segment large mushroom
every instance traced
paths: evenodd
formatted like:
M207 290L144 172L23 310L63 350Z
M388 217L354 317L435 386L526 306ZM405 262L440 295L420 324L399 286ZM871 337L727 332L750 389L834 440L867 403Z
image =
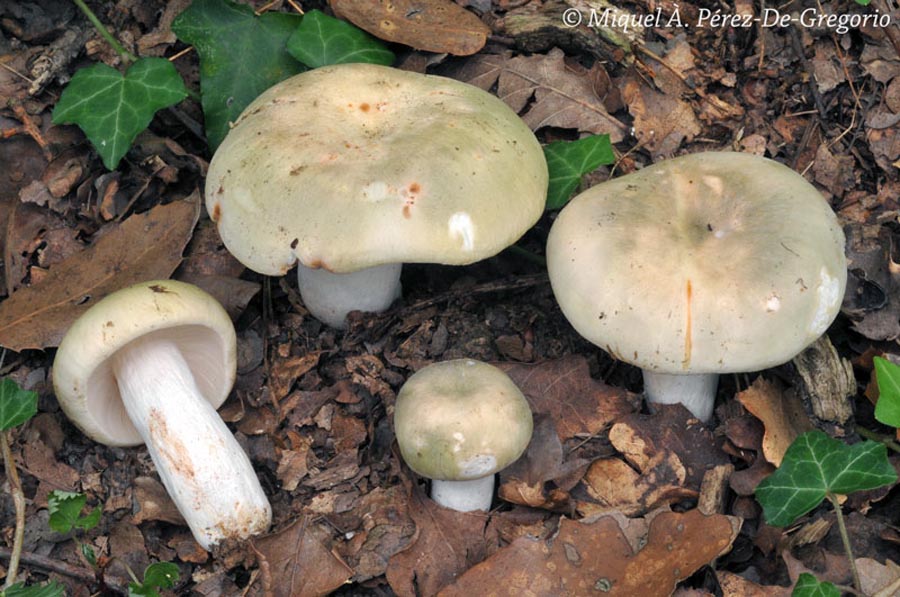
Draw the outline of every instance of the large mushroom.
M532 415L528 402L513 381L497 367L470 359L459 359L427 365L411 376L398 393L394 414L394 426L399 449L407 465L418 474L431 480L431 498L440 505L460 511L489 510L493 495L494 475L518 459L526 449L531 438L533 426Z
M696 416L706 422L712 414L718 373L760 370L786 362L824 333L839 311L846 282L844 236L836 217L818 191L795 171L772 160L741 153L706 152L670 159L593 187L573 199L559 215L550 232L547 247L548 268L553 291L566 317L580 334L615 357L642 368L648 402L684 404Z
M471 85L443 77L418 74L370 64L344 64L307 71L271 87L246 108L212 158L206 184L206 205L228 250L250 269L268 275L282 275L298 262L299 290L306 306L315 317L334 327L346 327L345 315L352 310L383 311L400 295L400 275L402 262L468 264L490 257L516 241L542 215L549 176L541 148L530 129L500 99Z
M60 406L74 424L92 439L111 446L146 445L163 483L198 543L207 550L227 539L243 539L266 530L271 522L271 508L246 454L216 412L233 387L236 369L236 342L234 328L225 310L213 297L192 285L168 279L137 284L109 295L90 308L70 328L59 347L53 366L53 383Z

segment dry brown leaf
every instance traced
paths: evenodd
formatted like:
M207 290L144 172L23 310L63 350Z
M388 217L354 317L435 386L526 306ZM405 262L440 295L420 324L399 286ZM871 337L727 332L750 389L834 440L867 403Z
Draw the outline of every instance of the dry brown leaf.
M353 582L361 582L385 574L391 557L409 546L416 534L416 527L408 512L406 490L401 486L396 485L386 488L379 487L360 497L355 503L350 513L336 517L332 521L337 528L352 530L353 536L349 541L339 543L335 546L344 560L353 567L354 573ZM354 518L352 522L346 521L350 517Z
M555 511L569 511L569 491L583 475L590 462L579 458L564 459L565 452L555 429L554 421L546 415L538 414L535 418L534 432L524 455L518 460L500 473L501 483L498 492L500 498L513 503ZM555 481L556 488L547 484Z
M583 132L598 134L609 134L613 143L623 140L627 128L609 113L594 89L594 79L587 70L576 71L566 65L563 51L555 47L547 55L518 56L510 59L509 55L479 55L469 60L455 75L463 80L487 90L497 83L497 95L518 113L528 107L522 118L533 131L545 126L574 129Z
M184 519L161 482L152 477L140 476L133 480L134 491L133 489L134 511L130 520L134 524L140 524L146 521L162 521L177 525L185 525Z
M475 14L464 9L450 0L328 0L336 16L347 20L375 36L388 41L404 44L419 50L465 56L476 53L484 46L491 31Z
M763 423L765 429L762 444L763 453L767 461L778 467L786 450L799 435L813 428L800 400L794 392L787 392L759 376L750 387L738 394L737 398L746 409Z
M859 573L863 594L875 597L888 597L900 594L900 566L888 559L884 565L873 559L866 558L858 558L855 562Z
M392 589L401 597L430 597L454 580L459 575L486 556L490 548L484 534L488 516L485 512L460 512L441 507L423 495L417 486L413 488L408 504L410 516L416 524L417 532L415 539L407 548L390 558L385 576Z
M719 515L705 516L694 510L682 514L667 512L657 515L651 523L645 546L635 554L614 517L604 517L592 523L583 523L562 518L557 535L546 541L525 537L519 538L464 574L452 585L440 592L441 597L489 597L513 594L572 596L604 593L611 596L667 597L672 594L677 583L728 550L737 535L740 523L737 519Z
M509 363L493 363L508 374L527 398L534 413L549 415L556 423L556 430L561 440L566 441L578 435L594 436L616 419L640 409L640 397L624 390L610 386L591 378L586 358L572 354L562 358L537 364Z
M330 531L319 530L305 515L283 530L255 541L255 548L258 558L265 562L260 566L268 571L268 577L261 583L257 583L252 587L257 590L249 594L270 597L310 597L329 594L349 580L353 572L348 566L322 543L316 533L328 534Z
M789 597L792 592L791 587L771 586L763 586L746 579L736 574L722 570L716 570L716 575L723 593L723 597Z
M621 89L622 97L634 119L634 134L640 142L655 158L672 156L684 140L690 141L702 131L701 126L691 106L676 95L667 95L652 89L636 76L632 76L625 79Z
M87 249L56 265L41 284L21 289L0 305L0 345L12 350L41 349L57 345L71 324L87 309L109 293L140 281L168 278L177 266L200 212L198 195L194 194L190 199L156 207L148 212L130 217Z

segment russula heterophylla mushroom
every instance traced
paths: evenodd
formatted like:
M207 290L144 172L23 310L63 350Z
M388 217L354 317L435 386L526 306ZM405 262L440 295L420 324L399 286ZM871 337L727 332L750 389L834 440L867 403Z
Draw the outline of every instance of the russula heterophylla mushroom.
M642 368L646 398L652 403L682 403L702 421L711 418L719 373L756 371L784 363L822 335L838 313L846 282L845 239L837 218L819 192L799 174L775 161L743 153L705 152L662 161L625 176L596 185L573 199L560 213L552 227L547 243L547 262L552 289L565 317L582 336L617 358Z
M460 511L489 510L493 495L494 475L518 459L526 449L531 437L533 425L531 409L521 391L505 373L492 365L469 359L459 359L431 364L419 370L406 381L397 395L394 413L394 428L400 452L408 466L419 475L431 480L431 498L440 505Z
M271 509L248 457L216 412L231 390L236 374L236 337L234 327L223 307L212 296L192 285L170 279L136 284L106 296L86 311L69 329L57 351L53 368L53 384L60 406L71 421L92 439L110 446L132 446L145 443L163 484L198 542L205 550L228 539L242 539L266 531L271 521Z
M541 147L526 124L500 99L474 86L443 77L419 74L371 64L343 64L307 71L271 87L248 106L234 124L211 161L205 188L206 206L229 252L252 270L267 275L283 275L297 262L300 292L307 308L316 318L334 327L346 327L345 315L352 310L384 311L399 295L402 262L466 265L493 256L517 240L544 212L548 175Z

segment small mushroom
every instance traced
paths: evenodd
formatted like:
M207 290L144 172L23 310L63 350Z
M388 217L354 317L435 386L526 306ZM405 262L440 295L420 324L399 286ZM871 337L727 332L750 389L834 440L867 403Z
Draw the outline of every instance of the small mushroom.
M211 160L205 191L206 205L228 250L248 268L265 275L282 275L298 262L299 289L306 306L315 317L333 327L343 328L349 311L385 311L399 295L402 262L466 265L492 256L513 243L540 218L544 208L548 177L543 151L529 128L502 100L476 87L444 77L424 75L372 64L344 64L310 70L273 86L248 106L235 123Z
M53 366L53 384L60 405L71 421L92 439L111 446L131 446L145 443L163 483L199 544L207 549L227 539L243 539L266 530L271 522L271 509L247 456L216 412L233 387L236 369L236 340L233 325L224 309L213 297L192 285L168 279L137 284L109 295L87 310L70 328L59 347Z
M431 498L440 505L460 511L489 510L493 494L495 473L510 465L522 455L530 440L533 426L531 410L523 394L506 374L492 365L468 359L460 359L437 363L424 367L409 378L398 393L394 414L394 427L399 448L404 460L413 471L431 480Z
M761 370L786 362L823 334L838 313L846 282L844 236L836 217L817 190L796 172L772 160L741 153L709 152L670 159L593 187L572 200L560 213L548 237L547 260L552 289L565 316L580 334L615 357L642 368L646 398L652 403L682 403L702 421L711 418L719 373Z

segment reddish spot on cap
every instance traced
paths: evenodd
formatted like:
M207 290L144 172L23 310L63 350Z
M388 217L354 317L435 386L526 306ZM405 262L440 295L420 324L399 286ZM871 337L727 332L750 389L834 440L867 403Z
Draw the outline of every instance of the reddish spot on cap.
M361 111L366 112L368 112L370 109L370 105L367 103L361 103L359 107Z
M404 218L407 219L411 218L411 203L405 203L402 209L402 213Z
M420 185L416 182L411 183L408 188L410 194L415 194L419 193L421 189Z
M221 213L221 207L219 203L215 203L213 207L212 213L210 215L212 221L216 222L220 219Z

